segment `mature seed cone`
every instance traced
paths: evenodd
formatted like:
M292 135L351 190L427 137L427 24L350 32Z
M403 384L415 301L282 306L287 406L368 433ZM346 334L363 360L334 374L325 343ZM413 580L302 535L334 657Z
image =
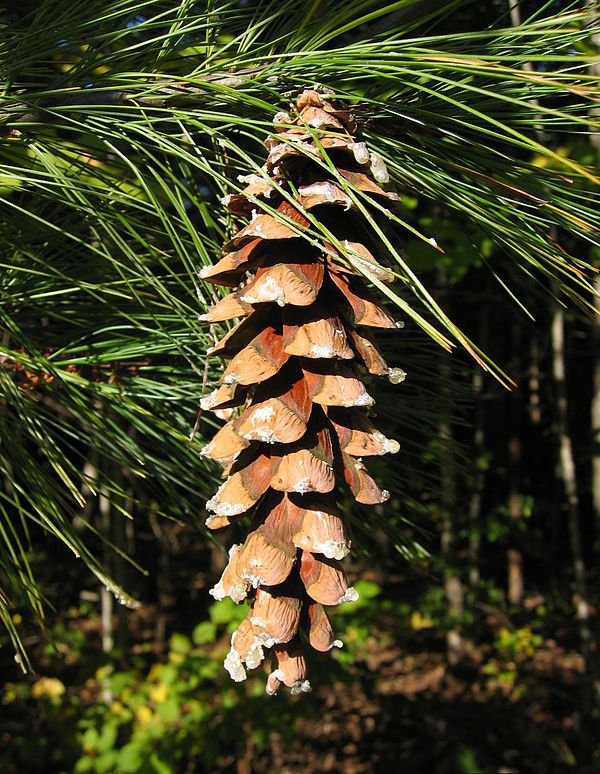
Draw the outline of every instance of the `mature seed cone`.
M382 202L398 198L376 184L388 180L382 159L353 138L354 123L349 110L310 90L299 95L294 116L282 112L275 115L276 134L267 139L269 154L262 175L251 174L241 180L248 184L242 193L227 196L224 202L232 213L252 218L224 247L223 259L200 272L204 280L235 288L201 318L208 322L242 319L210 352L229 360L219 387L202 401L202 408L217 411L229 408L231 417L202 453L223 463L225 481L207 504L209 528L219 528L244 515L251 515L251 528L244 544L232 546L228 565L212 593L216 599L252 600L247 616L233 635L225 665L235 681L245 680L246 670L260 666L267 648L273 648L274 667L267 681L267 692L273 693L283 684L298 692L309 690L299 632L301 628L312 647L324 652L337 644L324 607L356 599L358 593L348 586L339 561L350 551L350 532L332 494L337 480L345 480L357 501L366 504L382 503L390 497L370 476L361 457L396 452L400 446L377 430L367 415L374 401L360 377L365 370L401 382L403 371L388 368L365 328L399 328L386 310L371 298L363 281L343 254L383 282L394 280L392 273L379 264L360 239L360 218L351 190L361 191ZM344 249L301 238L311 222L292 201L324 225ZM323 163L324 153L335 163L338 177Z

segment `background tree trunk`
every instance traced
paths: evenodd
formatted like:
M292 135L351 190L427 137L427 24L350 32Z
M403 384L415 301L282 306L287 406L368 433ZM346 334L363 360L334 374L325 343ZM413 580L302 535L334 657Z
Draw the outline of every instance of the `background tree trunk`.
M454 442L452 428L447 418L439 423L439 435L442 446L440 457L440 481L442 489L440 504L441 526L440 551L441 564L444 575L444 589L450 621L446 634L447 660L452 665L459 663L464 656L464 646L461 621L464 611L464 591L459 571L458 547L459 535L457 492L457 474L453 448ZM448 358L443 358L441 366L443 384L450 380L450 364Z
M568 401L566 382L565 353L565 323L562 308L556 305L552 320L552 360L555 394L555 416L556 434L559 446L559 471L564 490L568 532L572 559L575 590L575 604L580 634L582 653L587 664L589 660L591 634L590 629L590 608L588 598L585 564L582 544L578 495L575 464L571 438L569 430Z
M514 393L509 397L508 420L509 429L508 448L508 512L511 530L510 544L507 553L507 592L509 604L518 606L522 604L524 591L523 564L523 556L519 543L519 537L523 515L522 433L523 432L520 393ZM512 328L511 345L514 354L511 360L511 373L517 374L521 360L522 340L520 324L515 323Z

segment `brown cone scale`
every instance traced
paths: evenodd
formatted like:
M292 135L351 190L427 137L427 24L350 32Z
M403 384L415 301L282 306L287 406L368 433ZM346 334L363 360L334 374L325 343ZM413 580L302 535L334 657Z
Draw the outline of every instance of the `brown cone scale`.
M239 178L247 187L222 201L233 215L247 220L224 246L221 260L200 272L201 279L234 289L200 317L205 323L240 320L208 354L227 360L218 388L201 401L202 410L227 411L230 419L204 448L204 455L223 464L225 481L207 503L209 528L217 529L249 515L251 524L244 544L232 546L228 565L212 592L215 598L249 602L248 614L233 635L225 666L235 681L245 680L247 671L258 667L272 648L273 668L267 680L267 692L273 694L283 684L295 692L309 691L302 641L321 652L342 644L335 638L325 607L357 599L357 592L349 587L340 563L352 547L349 528L335 501L336 486L346 487L361 504L383 503L390 495L371 478L361 457L397 452L398 443L385 437L367 417L374 400L362 380L365 373L388 375L393 384L403 380L402 369L389 368L376 348L369 329L396 329L400 326L370 294L361 273L387 283L395 278L357 237L361 232L356 196L373 197L379 204L399 198L378 185L382 179L365 144L355 139L356 124L348 108L311 90L301 93L291 114L277 113L274 132L265 143L269 154L261 173ZM316 243L314 222L320 218L334 239ZM329 151L336 162L337 176L322 162Z

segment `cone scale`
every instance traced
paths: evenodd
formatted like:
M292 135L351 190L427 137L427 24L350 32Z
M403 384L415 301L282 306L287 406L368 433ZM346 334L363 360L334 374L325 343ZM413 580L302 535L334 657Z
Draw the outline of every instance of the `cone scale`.
M388 179L382 160L354 138L355 125L349 110L310 90L299 95L293 117L285 112L275 115L276 132L265 142L269 151L263 176L252 174L242 179L247 188L223 200L233 214L251 218L224 246L224 256L213 266L205 267L200 274L205 281L234 288L201 318L208 323L240 319L210 353L227 361L218 388L202 400L202 407L231 417L202 452L224 466L224 482L207 504L209 529L217 529L249 515L250 527L245 543L232 546L227 567L211 593L216 599L248 600L248 615L234 633L225 666L234 680L241 681L272 652L272 667L265 690L272 695L284 684L295 693L310 690L302 647L305 642L320 652L342 644L335 639L325 608L358 598L355 590L349 587L340 563L352 547L349 528L335 501L335 487L346 485L360 504L384 503L390 495L372 479L361 457L397 452L398 442L386 438L368 419L373 400L360 376L367 372L400 381L404 372L389 368L373 343L369 329L398 327L388 313L370 295L362 279L334 247L301 238L310 223L301 209L323 222L360 265L385 283L394 279L360 240L360 216L350 195L320 161L324 150L343 179L360 191L384 201L398 199L377 184ZM268 212L279 211L285 223Z

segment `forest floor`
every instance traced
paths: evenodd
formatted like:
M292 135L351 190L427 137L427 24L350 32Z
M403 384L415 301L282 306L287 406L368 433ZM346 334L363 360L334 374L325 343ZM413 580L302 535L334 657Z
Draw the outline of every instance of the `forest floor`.
M486 659L480 649L450 669L444 653L430 649L409 653L398 648L380 647L376 636L371 638L363 661L351 666L351 680L315 688L312 701L319 709L312 718L299 718L295 723L295 733L291 742L274 733L261 751L249 745L245 757L234 765L236 774L300 774L304 772L330 772L334 774L369 774L377 772L462 772L470 774L485 772L500 774L534 772L600 772L598 738L581 714L585 689L581 656L564 650L553 640L546 640L531 657L516 660Z
M512 621L504 611L484 604L472 630L478 634L476 642L464 637L462 658L452 666L447 661L445 631L417 613L412 615L412 627L400 626L392 608L368 621L369 633L359 647L353 646L353 660L339 678L314 679L312 694L296 698L295 703L310 702L310 708L294 720L294 735L273 734L257 749L250 739L243 757L234 762L223 758L220 770L242 774L292 774L330 772L334 774L376 774L380 772L450 774L510 774L577 772L584 774L600 773L600 720L596 713L585 711L590 700L589 683L578 647L577 625L562 616L536 622L536 609L546 600L540 595L532 595ZM394 589L387 587L384 595L394 596Z
M215 766L196 757L170 770L174 774L377 774L381 772L444 774L527 774L535 772L586 774L600 771L600 728L598 717L585 710L589 687L578 645L576 625L563 616L542 621L535 609L540 597L526 600L521 615L511 620L505 612L484 604L470 631L478 637L465 637L463 658L451 667L447 661L444 629L420 614L400 615L394 592L401 598L407 590L402 580L395 590L392 583L381 596L386 602L372 601L341 622L346 645L342 651L320 655L311 666L312 692L297 697L281 696L259 699L269 719L262 735L260 714L245 716L244 700L235 711L235 744L219 746ZM150 644L158 612L150 604L128 616L131 653L136 651L135 642ZM77 664L61 668L54 662L53 671L86 706L97 700L97 688L86 698L84 685L78 680L70 683L69 674ZM222 685L232 685L220 670L214 681L215 723L227 722L227 712L218 710ZM72 621L89 643L99 643L100 627L97 621ZM168 659L165 648L153 644L148 663ZM223 630L215 647L227 650L229 635ZM15 758L13 771L30 774ZM46 771L65 771L58 762ZM42 656L37 662L42 674L46 665ZM15 719L13 738L21 723Z

